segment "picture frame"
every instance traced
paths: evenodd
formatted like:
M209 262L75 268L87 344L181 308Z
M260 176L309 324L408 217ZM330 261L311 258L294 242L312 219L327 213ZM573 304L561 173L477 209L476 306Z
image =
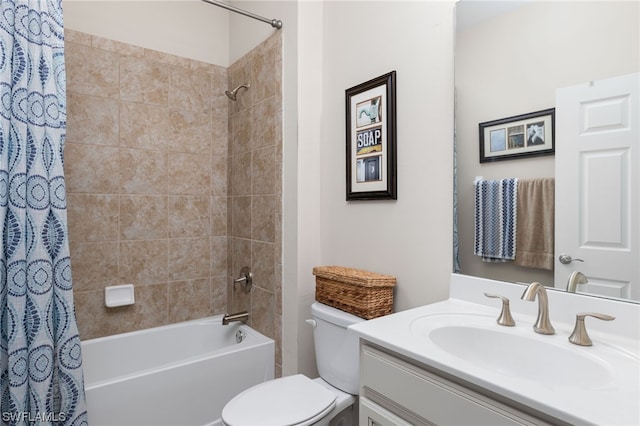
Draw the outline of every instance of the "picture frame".
M346 106L346 201L397 199L396 142L396 70L390 72L345 90Z
M555 108L543 110L487 122L479 123L479 137L480 163L555 154Z

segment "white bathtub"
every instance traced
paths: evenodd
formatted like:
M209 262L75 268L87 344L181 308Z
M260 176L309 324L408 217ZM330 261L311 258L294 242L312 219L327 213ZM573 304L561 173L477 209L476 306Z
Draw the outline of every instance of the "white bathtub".
M222 408L234 396L243 390L274 377L274 341L245 325L235 323L225 326L221 325L221 316L208 318L84 341L82 345L88 417L90 425L136 426L151 425L155 426L220 425ZM236 344L236 334L239 329L244 335L243 341Z

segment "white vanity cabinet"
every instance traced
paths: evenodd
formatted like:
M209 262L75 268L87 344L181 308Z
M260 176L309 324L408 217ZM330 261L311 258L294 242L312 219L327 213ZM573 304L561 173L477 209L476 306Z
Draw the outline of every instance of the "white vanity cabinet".
M364 342L361 346L361 379L359 417L359 426L444 425L485 425L489 426L512 425L551 425L551 424L495 399L451 381L421 367Z

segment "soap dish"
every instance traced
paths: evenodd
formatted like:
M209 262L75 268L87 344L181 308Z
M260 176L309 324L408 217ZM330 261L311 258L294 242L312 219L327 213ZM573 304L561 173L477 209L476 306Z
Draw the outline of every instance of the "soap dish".
M105 287L105 305L108 307L115 307L131 305L135 303L134 290L134 286L131 284L112 286Z

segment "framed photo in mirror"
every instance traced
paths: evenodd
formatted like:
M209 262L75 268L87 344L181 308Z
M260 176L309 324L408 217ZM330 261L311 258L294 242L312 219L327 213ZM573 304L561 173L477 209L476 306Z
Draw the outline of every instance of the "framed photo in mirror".
M480 163L544 155L553 155L555 151L555 108L538 111L486 122L479 123L479 135Z
M396 93L395 88L396 70L345 90L346 100L346 201L363 200L397 199L396 148Z

